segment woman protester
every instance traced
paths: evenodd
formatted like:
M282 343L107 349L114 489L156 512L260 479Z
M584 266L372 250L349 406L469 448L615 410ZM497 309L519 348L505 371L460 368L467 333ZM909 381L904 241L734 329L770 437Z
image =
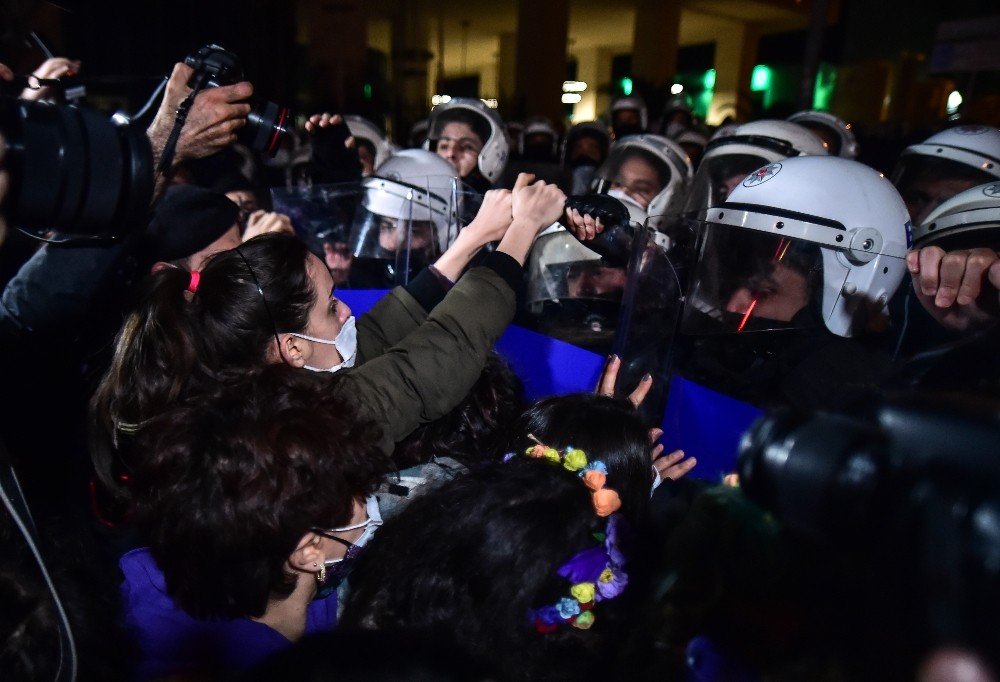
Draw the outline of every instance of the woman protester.
M531 182L531 176L521 175L513 192L490 191L478 215L429 271L405 288L396 288L356 323L349 308L335 297L329 271L300 241L286 235L266 235L213 257L200 273L168 268L153 274L148 292L119 335L114 360L91 404L97 427L92 454L101 480L112 487L116 454L132 467L139 455L130 445L150 419L180 401L217 388L219 384L256 372L270 364L283 364L315 372L336 373L328 383L329 395L346 397L364 418L372 419L382 429L378 447L385 453L420 424L442 417L462 400L479 377L488 351L514 315L514 292L521 279L523 264L536 234L559 217L566 197L555 186ZM499 247L463 276L462 271L482 245L499 239ZM445 295L442 282L456 282Z
M150 680L183 673L218 677L252 665L307 634L329 630L336 624L337 600L333 575L344 570L355 551L372 533L376 524L367 515L364 501L394 464L378 447L378 427L361 417L347 399L330 396L321 378L276 363L251 376L190 399L150 421L139 437L146 457L133 478L138 521L150 545L122 556L124 623L140 647L137 677Z

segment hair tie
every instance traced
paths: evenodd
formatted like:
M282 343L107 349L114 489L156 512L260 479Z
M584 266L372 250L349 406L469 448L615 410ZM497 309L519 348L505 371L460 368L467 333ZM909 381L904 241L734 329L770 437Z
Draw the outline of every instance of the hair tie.
M190 272L190 279L185 291L195 294L197 291L200 283L200 279L201 275L200 271L195 270Z

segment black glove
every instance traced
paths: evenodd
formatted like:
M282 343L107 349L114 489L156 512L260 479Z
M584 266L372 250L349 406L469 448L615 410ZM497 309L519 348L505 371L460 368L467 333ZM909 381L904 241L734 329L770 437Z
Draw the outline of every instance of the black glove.
M580 213L600 220L605 229L593 239L582 242L587 248L599 253L610 265L623 266L629 262L634 234L634 228L630 221L630 215L625 205L613 197L601 194L591 194L567 197L566 209L575 209ZM561 220L565 226L565 216Z
M310 163L313 184L326 184L355 181L361 178L361 165L356 148L349 148L344 144L351 134L345 121L325 127L315 127L311 134L312 148Z

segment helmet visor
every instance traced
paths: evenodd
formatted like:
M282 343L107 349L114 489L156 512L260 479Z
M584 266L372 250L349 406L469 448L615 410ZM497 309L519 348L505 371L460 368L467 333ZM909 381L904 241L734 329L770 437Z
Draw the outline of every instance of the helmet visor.
M823 249L815 243L716 223L704 223L700 229L697 260L689 287L689 292L681 329L688 334L736 333L817 326L822 324L822 299L824 286ZM831 283L839 291L846 279L846 269L838 282Z
M629 145L611 149L611 154L595 173L592 187L593 191L602 192L612 189L620 189L645 210L653 199L671 180L671 171L667 162L646 150Z
M581 244L576 238L563 229L539 237L529 257L526 305L532 325L540 333L598 352L610 352L618 322L627 273L625 265L612 264Z
M945 201L965 190L990 181L995 178L985 171L947 158L933 157L922 154L904 154L893 174L893 181L905 203L913 224L920 225L931 212Z
M764 157L750 154L721 154L703 159L692 182L692 188L684 208L684 214L695 213L718 205L724 202L732 191L748 174L771 162Z

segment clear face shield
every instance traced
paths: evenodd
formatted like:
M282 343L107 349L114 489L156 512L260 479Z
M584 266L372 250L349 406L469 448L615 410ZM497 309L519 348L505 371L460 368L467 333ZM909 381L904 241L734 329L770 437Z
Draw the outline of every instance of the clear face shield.
M750 173L771 162L771 159L752 154L720 154L702 160L694 177L684 209L684 214L695 213L722 204L733 190Z
M304 185L290 189L278 188L271 189L272 203L275 211L289 216L296 234L319 257L324 260L338 286L348 286L353 259L349 243L353 222L364 193L360 181L326 185Z
M644 227L635 230L631 254L627 268L626 285L622 295L621 313L613 350L622 360L619 376L619 386L630 387L638 385L645 374L649 373L655 378L650 393L639 409L650 423L659 423L662 416L670 380L674 341L683 304L681 281L675 263L675 256L666 237L657 229L663 216L651 216Z
M893 182L903 199L914 225L920 225L933 210L952 197L963 191L995 179L993 175L963 163L944 158L928 156L924 154L903 154L893 174Z
M699 228L698 259L692 271L682 325L683 333L694 335L734 333L823 326L824 304L824 286L839 293L850 271L846 265L838 265L838 254L813 242L706 221ZM835 304L837 296L826 295L827 302Z
M551 228L536 240L528 261L528 280L526 300L527 312L536 331L578 346L606 354L610 352L619 318L622 297L626 281L626 264L609 261L580 243L572 234L561 228Z
M384 288L407 283L424 267L430 264L448 248L460 231L476 214L482 197L455 178L425 178L412 184L395 180L374 177L364 180L362 195L355 214L350 234L349 249L354 262L355 285L364 288Z
M624 196L646 211L650 203L670 182L671 172L666 162L648 151L632 146L613 148L609 157L595 172L591 185L591 191L599 193L607 193L620 199Z

